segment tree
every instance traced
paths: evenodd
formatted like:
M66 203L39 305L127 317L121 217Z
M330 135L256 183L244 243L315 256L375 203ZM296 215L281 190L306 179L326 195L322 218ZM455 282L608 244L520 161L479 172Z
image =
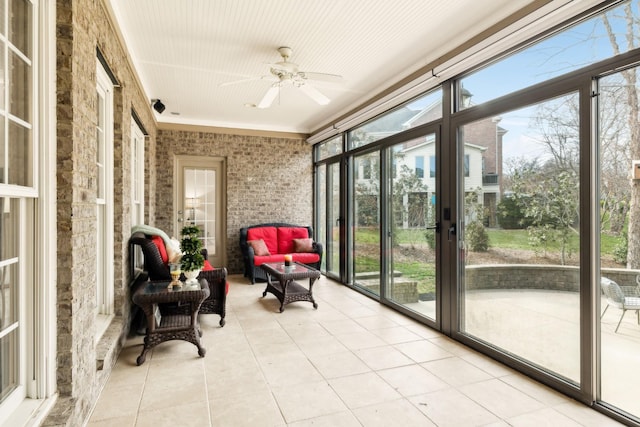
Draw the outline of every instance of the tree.
M630 154L632 159L640 159L640 117L638 92L640 87L636 68L631 68L619 72L619 76L623 79L624 84L620 86L625 98L625 113L628 131ZM628 250L627 255L627 268L640 268L640 182L636 180L630 180L629 223L627 239ZM626 43L625 50L629 51L639 46L638 34L640 34L637 21L632 8L632 3L628 2L624 7L624 19L627 31L624 38ZM618 40L614 31L608 14L604 14L602 19L615 55L619 55L621 51Z
M546 250L549 243L554 242L560 243L561 261L562 265L566 264L566 258L572 253L569 245L571 234L579 234L575 227L578 222L578 208L579 204L578 189L578 181L576 173L569 170L561 171L554 173L545 173L544 170L533 175L516 174L513 178L514 197L524 215L531 223L528 229L530 243L534 246Z

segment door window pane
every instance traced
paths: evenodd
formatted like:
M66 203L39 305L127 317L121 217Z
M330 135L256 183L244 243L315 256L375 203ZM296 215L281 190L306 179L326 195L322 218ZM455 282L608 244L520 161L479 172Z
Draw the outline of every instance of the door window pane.
M640 401L634 397L640 392L640 365L637 358L640 353L640 326L637 311L640 307L640 126L637 107L633 102L640 94L639 68L633 68L600 79L598 88L599 150L599 181L600 275L596 284L601 292L600 319L600 372L601 376L600 399L640 418Z
M31 102L32 82L31 66L11 50L9 52L9 61L8 66L11 79L9 87L9 112L27 123L31 123L31 114L32 106Z
M379 160L380 152L370 153L355 157L353 163L356 170L360 170L366 165L368 173L356 178L353 183L353 222L352 233L353 249L352 270L353 274L352 284L376 295L380 294L381 275L380 266L380 229L381 225L380 210L380 179Z
M579 159L578 94L570 94L532 106L485 119L463 126L459 133L469 167L459 173L464 176L464 198L460 229L461 256L464 261L461 281L463 292L461 330L494 347L574 383L580 381L580 296L579 217L578 213L580 184L578 172ZM486 184L481 171L484 156L486 165L502 159L491 172L499 175L498 185ZM487 208L484 202L493 198L498 201L496 211ZM489 146L497 147L496 158L491 160ZM486 137L478 137L481 129L487 132Z
M392 217L389 222L392 226L390 237L391 257L387 257L390 272L388 299L433 320L436 316L436 236L434 227L436 220L436 211L435 200L436 182L435 177L424 178L423 174L417 174L417 165L422 164L422 171L425 158L432 158L435 165L435 135L431 135L399 144L390 148L391 163L396 165L397 172L391 182L389 202ZM411 168L415 163L416 171Z
M9 36L9 41L24 54L27 58L31 58L32 46L32 31L24 31L30 27L32 20L32 6L30 1L26 0L13 0L9 2L9 27L10 31Z

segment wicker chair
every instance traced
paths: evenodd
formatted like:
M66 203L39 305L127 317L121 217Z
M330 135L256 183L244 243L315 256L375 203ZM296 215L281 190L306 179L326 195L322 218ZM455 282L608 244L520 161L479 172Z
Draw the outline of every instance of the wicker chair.
M636 286L620 286L614 281L604 277L601 277L601 287L607 301L607 305L601 315L602 318L610 305L622 309L622 314L618 322L615 332L617 332L627 310L635 310L638 318L638 323L640 326L640 293Z
M150 280L154 281L161 280L171 281L169 269L164 263L157 247L152 241L149 236L142 233L134 233L129 240L129 260L131 277L135 278L141 273L140 269L135 265L135 258L134 256L137 245L142 251L144 262L144 272ZM221 316L219 323L221 327L225 325L226 305L226 295L228 291L227 276L227 272L226 268L223 267L212 270L206 271L201 271L198 279L204 278L209 283L210 295L202 304L199 312L203 314L217 314ZM167 306L162 307L165 312L178 313L187 309L186 307L174 306ZM208 255L205 248L203 254L206 260Z

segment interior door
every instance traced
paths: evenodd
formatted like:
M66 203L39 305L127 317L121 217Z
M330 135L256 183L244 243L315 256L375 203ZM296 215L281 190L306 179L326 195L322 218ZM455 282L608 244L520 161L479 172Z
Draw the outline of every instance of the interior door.
M208 260L214 267L226 265L225 253L226 240L225 169L225 163L223 158L206 158L190 156L179 156L176 161L176 167L175 176L177 184L176 198L174 202L177 214L174 231L174 236L180 236L182 227L193 224L200 228L200 238L208 253Z

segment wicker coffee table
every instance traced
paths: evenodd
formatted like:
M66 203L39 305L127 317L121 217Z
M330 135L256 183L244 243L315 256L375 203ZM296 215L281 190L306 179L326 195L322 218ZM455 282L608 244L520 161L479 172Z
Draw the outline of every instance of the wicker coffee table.
M185 340L197 346L199 356L204 357L206 350L201 346L200 341L201 332L198 321L198 314L201 304L209 295L210 291L206 279L200 279L199 284L194 287L182 286L182 288L175 288L168 290L169 281L155 281L143 282L134 292L132 299L145 313L147 321L147 329L144 341L144 347L136 362L138 366L145 362L147 352L157 345L170 340ZM180 304L189 308L186 313L177 314L169 310L161 310L159 304L172 304L170 303Z
M313 284L320 276L320 272L317 270L300 263L295 262L289 267L285 267L283 263L266 263L259 266L267 273L267 287L263 293L263 297L269 292L276 296L281 303L280 312L284 312L284 306L292 302L303 301L310 301L313 305L314 309L317 309L317 304L314 299L312 293ZM309 279L308 288L294 280ZM275 277L276 281L271 280Z

